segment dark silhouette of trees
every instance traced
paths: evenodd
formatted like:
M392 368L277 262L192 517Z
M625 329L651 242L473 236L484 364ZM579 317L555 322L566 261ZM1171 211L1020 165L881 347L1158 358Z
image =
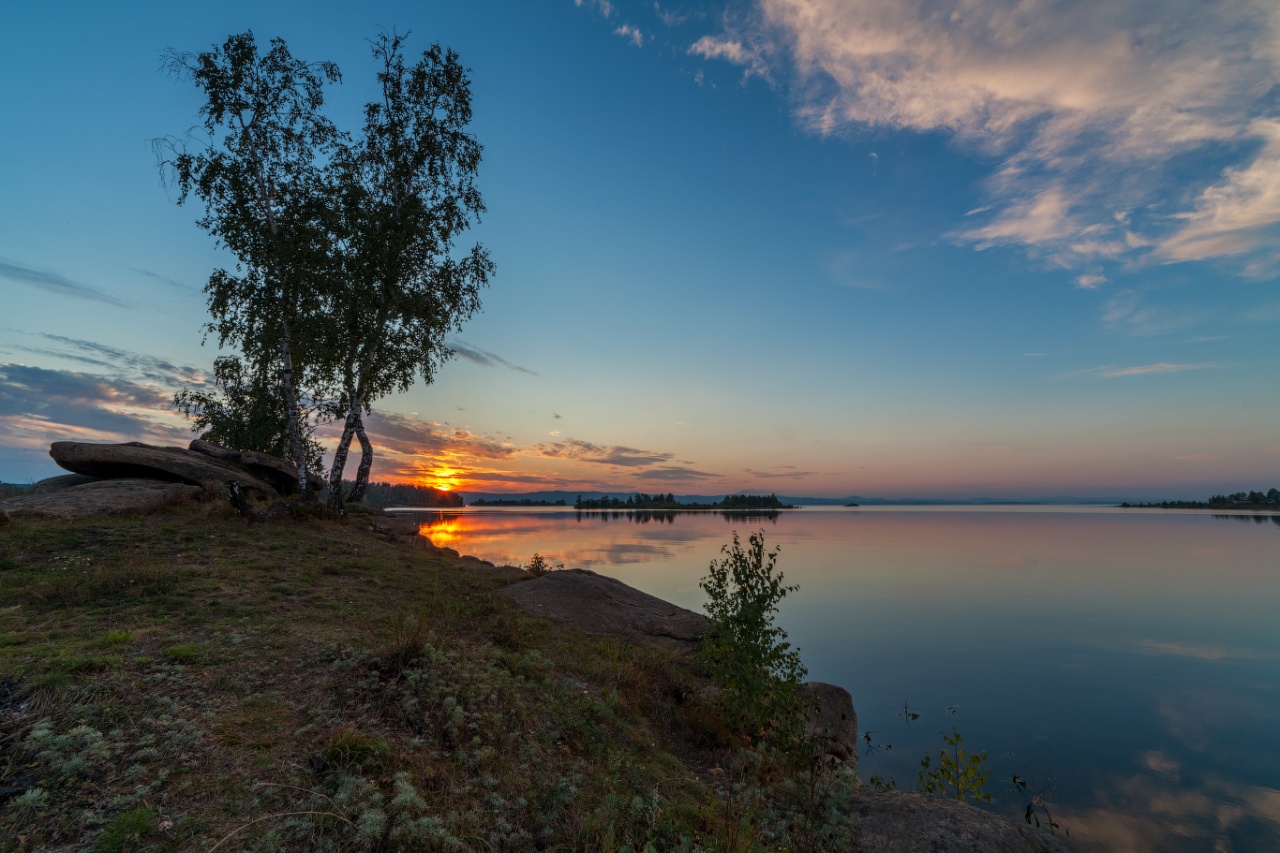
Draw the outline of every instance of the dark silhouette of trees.
M363 133L355 140L340 132L321 113L324 83L341 79L336 65L296 60L280 38L262 55L250 31L200 54L167 51L163 60L173 74L193 81L207 99L199 112L208 144L202 147L171 138L156 141L162 172L178 184L180 205L194 195L206 208L198 223L237 258L235 271L216 270L205 288L213 321L206 328L221 345L240 348L251 393L279 394L286 421L287 447L299 470L299 490L308 494L307 472L317 464L306 452L311 415L342 418L344 426L329 478L333 501L343 503L342 476L353 437L361 443L361 461L348 500L360 501L366 491L374 455L362 419L381 396L408 389L418 376L431 383L438 367L452 355L443 339L480 309L479 292L495 269L483 245L455 253L456 240L485 209L474 182L482 148L467 130L471 117L470 81L455 52L433 45L411 66L405 64L403 35L385 34L373 42L380 96L365 108ZM189 415L211 401L184 394ZM212 410L240 414L242 406Z
M313 332L308 322L319 307L316 268L324 263L325 248L320 163L330 155L338 133L320 113L324 84L341 79L333 63L308 63L293 57L282 39L272 39L270 51L260 55L252 31L229 37L222 45L198 54L167 51L162 60L173 75L191 80L207 99L198 112L208 145L200 148L172 138L156 141L162 169L177 181L180 205L193 195L205 205L198 223L237 258L236 271L216 269L205 288L213 321L205 329L217 335L219 346L234 345L241 350L253 375L277 371L279 382L256 386L266 392L278 387L286 417L289 453L297 467L300 493L309 494L308 472L310 465L299 405L298 366L308 360L307 344Z
M411 67L404 62L404 36L383 34L372 46L381 98L366 105L363 136L340 146L327 175L335 209L333 244L335 251L316 369L323 382L337 388L336 412L344 417L344 427L330 472L331 497L341 505L341 479L353 435L361 443L361 460L349 501L360 501L367 484L374 453L362 420L374 401L393 391L406 391L418 375L430 384L439 365L452 355L443 338L480 309L479 292L495 269L486 249L478 244L455 257L454 242L486 208L474 182L483 148L467 130L471 117L470 81L455 52L433 44Z

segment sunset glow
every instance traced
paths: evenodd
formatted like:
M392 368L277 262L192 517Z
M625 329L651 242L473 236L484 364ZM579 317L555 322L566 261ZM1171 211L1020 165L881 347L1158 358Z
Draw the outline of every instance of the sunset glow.
M154 70L164 45L197 50L226 37L228 20L342 68L343 82L325 92L335 122L349 130L374 89L366 39L394 22L413 32L411 50L441 40L473 70L474 132L485 148L477 180L488 212L456 248L482 242L498 266L478 313L447 340L454 354L427 383L377 400L366 424L377 453L371 477L466 494L598 491L722 495L737 491L805 496L1183 499L1270 485L1280 473L1280 396L1269 358L1280 322L1280 117L1272 94L1280 67L1280 7L1268 0L1240 0L1205 17L1191 4L1136 3L1020 6L977 0L955 13L917 0L709 0L680 7L638 2L471 3L422 8L396 1L311 14L309 6L234 2L216 7L63 17L36 3L7 11L8 29L29 34L0 58L11 116L0 218L0 279L7 315L0 337L0 477L21 483L57 474L46 447L60 438L184 445L193 435L171 404L181 387L208 388L215 347L201 345L209 273L235 263L193 224L200 213L157 186L156 162L139 140L184 132L199 109L199 95ZM58 59L106 49L114 60L83 65ZM318 431L331 448L337 424ZM553 80L557 105L542 103ZM50 183L71 162L76 174Z

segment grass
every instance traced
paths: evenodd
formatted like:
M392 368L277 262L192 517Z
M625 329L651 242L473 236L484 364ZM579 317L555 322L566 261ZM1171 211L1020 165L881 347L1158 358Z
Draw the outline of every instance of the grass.
M607 851L756 849L724 842L726 815L712 770L722 756L699 722L698 680L689 663L655 649L596 639L523 616L495 592L511 580L468 570L452 557L373 533L355 519L298 518L248 525L220 505L198 504L143 517L76 521L11 520L0 537L0 782L25 781L26 792L0 803L0 850L516 850Z

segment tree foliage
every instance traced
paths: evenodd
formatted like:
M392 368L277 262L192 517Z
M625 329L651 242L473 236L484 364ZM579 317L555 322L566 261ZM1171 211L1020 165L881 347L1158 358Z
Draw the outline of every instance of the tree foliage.
M718 700L728 725L750 744L770 739L791 744L802 738L806 706L800 687L807 672L797 651L786 641L787 634L773 622L782 598L799 587L784 584L783 574L775 569L779 550L765 551L763 530L751 534L745 551L735 531L732 543L721 548L725 558L711 563L709 573L699 583L708 596L705 609L714 627L702 650L702 662L721 691Z
M326 257L326 235L321 164L338 138L333 125L320 114L324 84L341 79L333 63L308 63L293 57L282 39L273 39L269 51L260 54L252 31L230 36L222 45L198 54L167 51L164 64L175 76L191 80L207 99L198 111L207 144L200 148L172 138L159 141L162 166L177 182L180 205L194 195L205 207L198 224L236 257L236 270L216 269L205 289L213 320L207 327L222 345L237 346L257 374L276 366L287 421L290 454L298 468L300 492L308 492L308 463L294 362L307 363L315 335L310 320L319 314L322 296L315 284Z
M342 477L352 437L361 441L361 461L350 499L359 501L367 488L374 453L363 423L374 402L389 393L407 390L418 377L431 383L439 366L452 355L444 338L480 309L479 292L495 269L483 245L455 252L457 239L485 209L474 180L483 149L467 129L471 119L470 80L456 53L433 44L413 65L406 62L403 35L385 34L372 42L379 98L365 106L363 132L353 139L322 115L324 85L342 77L334 63L310 63L294 58L281 38L261 55L250 31L198 55L169 51L164 58L171 72L193 81L207 99L199 113L208 145L197 149L173 138L160 141L162 164L180 189L179 203L196 196L206 209L198 222L238 259L235 270L217 269L206 288L213 321L206 326L222 346L237 346L253 372L262 373L273 364L281 380L258 389L279 389L288 421L289 450L299 467L300 489L306 490L305 398L325 400L327 416L343 418L344 427L329 476L335 501L342 502Z
M202 439L236 450L261 452L280 457L290 456L287 415L277 370L254 371L235 356L223 356L214 361L214 389L205 390L185 388L174 396L175 407L192 421L192 428ZM322 449L313 436L314 421L304 417L301 421L308 462L316 469L322 464Z
M345 415L344 429L330 473L331 492L336 498L352 436L361 438L362 456L351 498L359 501L368 481L373 449L364 434L363 417L374 401L394 391L406 391L418 376L430 384L439 365L451 356L444 337L480 309L479 292L495 268L483 246L477 244L455 257L455 242L486 209L474 181L483 149L467 129L471 119L470 81L455 52L432 44L412 66L405 63L405 36L385 33L372 44L381 98L366 105L362 137L341 146L328 173L332 194L337 203L334 278L328 293L329 303L315 369L340 392L339 407Z

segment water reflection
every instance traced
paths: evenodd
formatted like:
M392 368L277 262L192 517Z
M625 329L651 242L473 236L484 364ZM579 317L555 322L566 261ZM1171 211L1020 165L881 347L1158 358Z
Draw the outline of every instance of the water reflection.
M684 515L719 516L730 524L741 523L767 522L775 523L780 515L780 511L728 510L722 511L700 510L666 510L662 509L618 510L575 510L576 521L580 523L593 517L603 521L624 519L642 524L652 521L674 523L676 517Z
M1280 514L1262 514L1264 513L1250 514L1236 513L1234 514L1213 514L1213 518L1221 520L1227 520L1234 519L1246 523L1252 521L1256 524L1263 524L1268 521L1280 527Z
M1280 528L1274 516L1080 509L988 511L936 508L929 511L801 510L763 519L714 513L625 513L432 511L419 516L431 541L501 563L523 564L536 552L569 567L590 567L693 610L704 603L698 581L731 535L766 527L766 545L781 547L779 566L800 590L784 602L779 621L802 652L811 678L843 684L853 692L861 726L882 749L864 758L860 775L893 776L901 787L913 788L920 757L942 745L938 733L954 721L970 747L990 753L996 809L1019 819L1026 804L1008 788L1014 774L1036 785L1057 779L1053 812L1080 851L1280 850L1280 595ZM923 717L910 724L899 716L905 698ZM954 720L943 709L955 705L962 709Z

